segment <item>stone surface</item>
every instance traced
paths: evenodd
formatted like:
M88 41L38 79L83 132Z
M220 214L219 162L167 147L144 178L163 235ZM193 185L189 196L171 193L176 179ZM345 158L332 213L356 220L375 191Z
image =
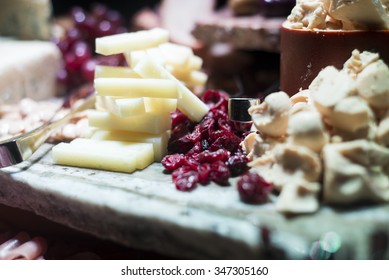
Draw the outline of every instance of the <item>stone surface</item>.
M236 49L247 50L258 50L279 53L280 33L281 27L286 18L282 17L278 18L266 18L260 15L234 17L229 11L221 10L223 11L213 14L212 16L206 17L196 22L194 29L192 31L193 36L205 45L211 45L217 43L227 43Z
M51 145L45 143L30 160L15 166L3 168L0 173L0 203L30 211L56 222L87 233L128 246L158 252L177 258L212 259L307 259L311 258L356 259L370 259L389 258L388 242L389 224L389 205L373 206L368 205L343 209L336 209L324 206L314 215L287 217L276 212L272 203L259 206L242 204L239 200L234 181L231 179L231 186L223 187L212 185L199 187L191 193L185 193L177 191L171 181L171 176L163 173L163 167L159 164L153 164L143 171L130 174L118 173L53 165L50 153Z

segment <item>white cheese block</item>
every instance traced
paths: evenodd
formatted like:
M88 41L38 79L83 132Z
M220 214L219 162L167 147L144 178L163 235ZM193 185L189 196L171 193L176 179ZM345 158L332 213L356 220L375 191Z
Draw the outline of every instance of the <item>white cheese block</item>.
M180 111L193 121L200 122L202 118L206 115L209 110L208 106L203 102L192 92L186 87L162 66L155 62L153 60L146 56L135 66L134 71L144 78L166 79L170 80L175 81L178 87L179 93L179 97L177 106Z
M174 112L177 108L177 99L167 98L151 98L145 97L144 100L145 111L148 112L160 113L167 112Z
M124 54L126 61L130 68L134 68L139 61L144 57L147 55L145 50L140 50L138 51L132 51L124 53ZM160 63L162 62L157 62Z
M192 49L188 47L175 44L171 43L164 43L155 48L151 48L138 51L128 52L125 54L127 58L128 65L134 67L146 54L158 63L162 65L170 64L174 67L179 68L188 68L190 64L192 64L192 58L194 55ZM197 61L193 63L197 64Z
M129 67L117 66L110 66L96 65L95 70L95 78L140 78L140 76L130 68Z
M203 60L198 56L191 54L182 55L181 58L177 58L177 54L173 53L167 55L161 51L161 47L157 48L153 48L145 50L128 52L124 54L128 65L133 68L147 55L156 62L166 67L171 73L170 68L171 70L177 73L183 72L184 73L188 73L194 70L200 70L203 64ZM181 79L174 73L172 73L176 78ZM164 43L160 46L165 45Z
M169 98L151 98L147 97L141 98L124 98L108 96L96 96L96 102L95 106L97 110L109 112L119 117L128 117L146 113L153 113L174 112L177 108L177 99Z
M204 72L198 71L192 71L184 82L188 87L192 87L199 86L204 87L207 81L208 77Z
M0 42L0 98L1 102L10 103L15 103L26 97L36 100L43 100L52 97L56 94L56 73L60 68L62 61L61 53L55 45L49 42L37 41L16 41L10 40Z
M151 134L130 132L126 131L120 131L104 130L96 129L91 136L92 139L101 140L108 140L123 141L145 143L150 143L153 145L154 157L154 162L160 162L167 153L167 147L168 141L170 137L170 131L167 131L160 134L155 135Z
M189 63L192 56L194 55L192 49L186 46L176 44L167 42L169 43L160 44L159 48L161 52L165 59L165 62L172 65L176 67L185 68L186 68Z
M177 98L178 94L178 90L177 83L171 80L155 79L122 78L97 78L94 82L94 86L96 91L98 95L116 96L129 97L147 97L170 98Z
M128 117L146 113L145 107L145 103L144 98L124 98L120 99L108 96L96 96L96 109L106 111L119 117Z
M171 119L169 113L147 113L134 116L126 118L122 118L106 112L94 110L89 110L88 115L89 125L103 129L110 130L121 130L154 134L159 134L170 129L171 127Z
M203 64L203 59L200 57L195 55L191 57L189 62L188 64L188 68L191 70L200 70L202 68Z
M108 154L112 152L113 154L119 152L128 156L136 159L135 165L136 169L144 169L154 161L154 156L153 147L152 143L145 143L125 141L105 140L104 141L96 139L78 138L72 141L71 144L74 146L87 148L91 146L95 148L101 152L99 153L106 153Z
M135 32L119 34L104 37L96 39L96 52L103 55L108 55L124 53L130 51L143 50L149 48L156 47L161 44L167 42L169 39L169 33L167 30L159 28L155 28L150 30L144 30Z
M149 143L135 143L115 141L103 141L91 139L84 139L78 138L69 143L61 143L53 147L52 152L52 157L55 164L74 166L97 169L130 173L138 169L143 169L152 163L154 159L153 150L153 145Z
M51 25L52 5L50 0L0 0L0 35L9 36L25 40L46 40L50 39L51 31Z

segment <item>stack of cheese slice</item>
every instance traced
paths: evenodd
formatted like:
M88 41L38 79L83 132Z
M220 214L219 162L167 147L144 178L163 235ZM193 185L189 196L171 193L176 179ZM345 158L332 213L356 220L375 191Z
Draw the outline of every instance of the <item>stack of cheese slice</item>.
M52 152L55 163L60 164L124 172L132 172L137 169L143 169L154 161L160 161L166 154L171 125L170 113L178 109L194 121L200 121L209 109L187 86L203 86L208 76L199 71L202 65L202 61L199 57L195 56L190 48L170 43L168 31L157 28L155 29L104 37L96 40L96 52L105 55L123 53L126 57L129 67L97 66L95 72L96 108L88 113L89 124L93 129L89 139L76 139L69 143L61 143L54 147Z

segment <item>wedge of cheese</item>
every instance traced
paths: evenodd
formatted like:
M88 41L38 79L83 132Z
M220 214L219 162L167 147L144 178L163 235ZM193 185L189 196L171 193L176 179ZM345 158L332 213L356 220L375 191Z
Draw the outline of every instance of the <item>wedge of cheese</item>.
M159 28L153 28L155 29L113 35L100 38L96 38L96 51L98 54L107 55L125 53L129 51L143 50L149 48L156 47L163 43L168 42L169 38L169 33L167 30Z
M110 140L132 142L146 143L150 143L153 145L154 157L154 162L160 162L167 153L167 147L168 141L170 137L170 130L157 135L142 133L137 133L125 131L113 131L96 129L91 136L91 139L100 140Z
M36 100L43 100L55 96L57 91L56 82L56 74L61 67L62 59L60 51L53 43L36 41L22 41L6 40L0 42L0 103L15 103L26 97Z
M170 98L177 98L178 94L178 89L177 85L174 81L163 79L154 79L120 78L98 78L94 80L94 86L96 91L98 95L114 96L131 97L147 97Z
M51 35L52 27L52 1L48 0L1 0L0 17L0 34L3 35L26 40L49 40Z
M95 70L95 78L140 78L140 76L130 68L129 67L117 66L110 66L96 65Z
M207 113L209 110L208 106L203 102L192 92L162 66L155 62L153 60L146 56L135 66L134 71L144 78L153 79L165 79L175 81L177 85L179 93L178 103L177 106L180 111L193 121L199 122Z
M89 110L88 115L89 125L103 129L110 130L121 130L154 134L159 134L171 129L171 119L169 113L147 113L125 118L122 118L110 113L96 110Z
M78 138L69 143L61 143L53 147L52 152L52 156L54 163L64 165L98 169L131 173L137 169L143 169L152 163L154 159L153 146L151 143L135 143L119 141L102 141L94 139L86 139Z

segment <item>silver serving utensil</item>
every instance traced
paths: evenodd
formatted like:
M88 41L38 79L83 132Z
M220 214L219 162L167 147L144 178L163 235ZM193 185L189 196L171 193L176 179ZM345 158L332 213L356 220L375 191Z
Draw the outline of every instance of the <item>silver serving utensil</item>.
M228 103L228 115L230 120L233 121L245 122L249 122L251 121L251 117L248 112L248 110L251 106L259 104L259 99L257 98L248 98L240 97L238 98L229 98Z
M94 95L85 100L82 104L71 110L67 115L60 119L55 121L50 121L39 127L27 133L22 134L17 136L0 142L0 168L10 166L21 162L29 158L47 139L53 131L60 126L66 123L72 117L77 113L89 108L90 108L94 105L95 99Z
M232 97L234 98L229 98L228 103L228 116L231 123L235 130L239 132L245 132L250 130L252 123L252 119L248 111L249 108L260 103L260 99L256 98Z

